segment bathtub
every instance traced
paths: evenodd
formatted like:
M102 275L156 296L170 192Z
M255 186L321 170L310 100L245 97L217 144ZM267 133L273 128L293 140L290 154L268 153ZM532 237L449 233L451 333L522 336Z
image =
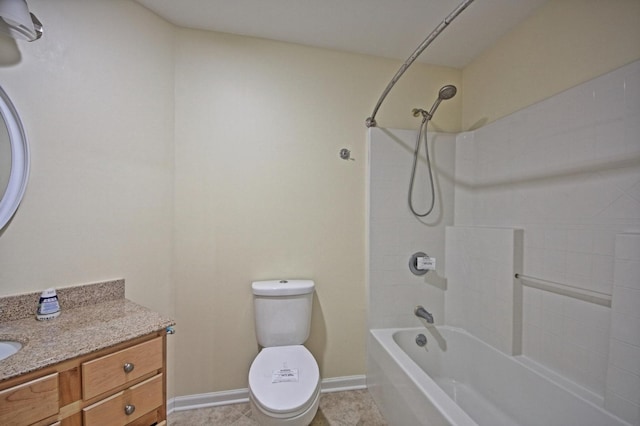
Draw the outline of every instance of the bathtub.
M424 328L404 329L370 329L368 345L367 387L390 425L484 425L586 426L629 425L592 402L583 398L557 380L538 371L525 358L508 356L481 341L463 330L446 326ZM417 346L415 339L420 332L428 338L425 347Z

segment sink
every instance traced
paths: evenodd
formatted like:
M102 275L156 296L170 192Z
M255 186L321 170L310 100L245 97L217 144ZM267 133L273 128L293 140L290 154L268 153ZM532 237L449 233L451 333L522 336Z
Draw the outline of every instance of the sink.
M22 347L22 343L15 341L10 341L2 340L0 343L0 361L14 354L19 351Z

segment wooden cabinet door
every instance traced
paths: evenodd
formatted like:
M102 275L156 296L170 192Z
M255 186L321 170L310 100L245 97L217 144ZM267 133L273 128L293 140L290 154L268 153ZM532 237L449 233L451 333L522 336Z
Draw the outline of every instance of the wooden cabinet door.
M57 414L59 410L58 405L58 373L54 373L43 377L0 391L0 425L7 426L22 426L32 424L38 421Z

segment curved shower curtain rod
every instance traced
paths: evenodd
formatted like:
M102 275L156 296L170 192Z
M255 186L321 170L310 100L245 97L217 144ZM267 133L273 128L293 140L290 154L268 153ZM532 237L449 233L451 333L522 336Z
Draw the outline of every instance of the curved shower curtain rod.
M471 4L475 0L465 0L444 19L427 37L408 58L399 69L385 89L378 101L371 116L366 119L366 127L374 127L377 125L375 117L382 103L395 84L409 67L426 48L457 16Z

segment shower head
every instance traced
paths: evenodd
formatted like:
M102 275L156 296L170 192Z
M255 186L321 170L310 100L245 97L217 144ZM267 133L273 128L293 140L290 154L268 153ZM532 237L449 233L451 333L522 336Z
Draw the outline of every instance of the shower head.
M439 94L439 99L443 100L447 100L452 98L453 97L454 97L457 92L457 88L455 86L451 85L446 85L440 89Z
M450 99L454 97L457 92L457 88L453 85L444 85L439 91L438 97L437 99L431 108L429 112L426 113L427 118L430 119L432 118L441 101Z

